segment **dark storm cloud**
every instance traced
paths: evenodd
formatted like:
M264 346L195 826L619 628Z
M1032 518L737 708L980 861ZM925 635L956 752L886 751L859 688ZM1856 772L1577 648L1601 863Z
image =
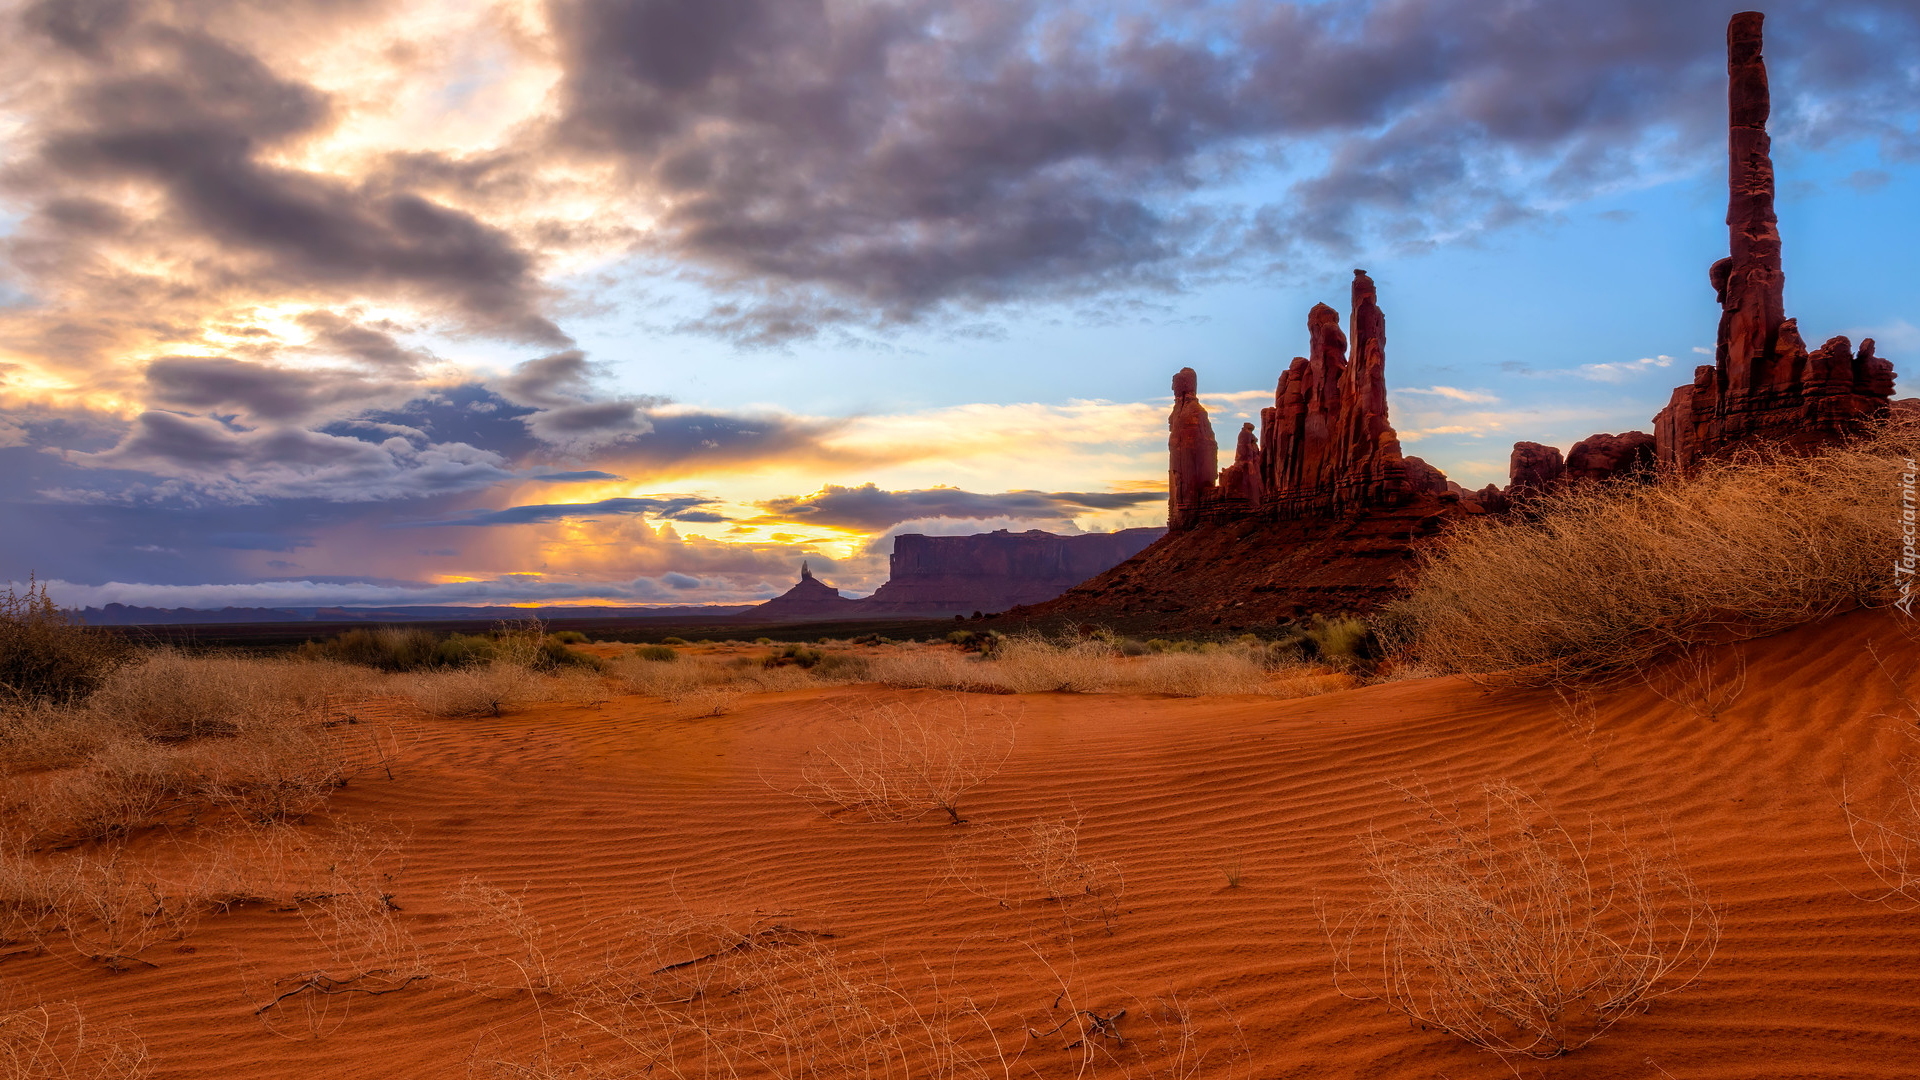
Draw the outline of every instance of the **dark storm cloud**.
M970 492L950 487L890 492L870 483L856 487L830 485L811 495L776 498L759 503L769 522L794 522L879 531L900 522L931 518L1010 518L1032 520L1067 520L1092 510L1117 510L1163 501L1165 492L1092 493L1016 491L995 494Z
M553 0L550 8L566 69L555 141L567 151L618 161L661 205L659 249L759 295L726 302L685 326L759 344L808 335L835 318L907 319L947 302L978 304L1181 281L1185 276L1291 259L1305 247L1344 252L1372 239L1417 246L1437 234L1496 227L1535 214L1537 202L1696 158L1716 141L1724 75L1723 27L1738 3L1633 0L1610 4L1405 0L1331 4L1130 4L1102 7L1024 0L921 0L833 6L818 0ZM1904 0L1796 0L1773 9L1769 54L1781 76L1783 126L1818 115L1820 139L1866 134L1913 147L1911 58L1920 39L1920 12ZM1296 172L1287 197L1265 206L1238 206L1207 191L1289 158Z
M142 226L145 244L182 247L194 255L194 280L174 284L216 292L237 287L387 293L441 305L474 326L517 340L562 344L568 337L541 314L533 258L500 229L467 213L371 177L355 180L273 164L272 153L326 130L336 120L324 93L274 71L240 44L218 35L218 5L169 24L167 6L129 3L97 6L100 18L82 17L50 4L31 8L19 22L24 48L41 50L39 70L53 89L23 142L33 150L8 171L12 188L44 200L22 227L28 259L33 247L106 235L130 242L132 226L122 211L96 197L141 184L163 194L165 213Z
M165 405L224 413L239 413L264 420L285 421L303 419L347 403L363 403L382 398L407 395L394 383L373 381L343 372L297 369L220 357L167 357L149 364L145 375L154 402Z
M568 519L616 515L651 514L663 518L693 521L725 521L723 517L695 509L715 504L718 500L699 496L615 497L588 503L522 505L494 511L478 511L457 519L397 523L398 527L483 526L543 523Z
M577 453L619 438L644 434L651 429L651 422L642 410L665 403L665 399L650 396L602 397L596 395L592 382L599 373L599 366L589 363L581 350L573 349L523 362L497 383L499 392L509 401L536 409L521 418L529 432L545 443Z
M461 443L418 444L398 436L378 443L294 427L237 428L213 419L153 411L141 414L118 445L99 452L68 452L63 457L73 464L91 468L132 471L180 484L170 495L194 494L219 501L252 502L272 498L314 498L342 503L418 497L483 488L515 477L498 454Z

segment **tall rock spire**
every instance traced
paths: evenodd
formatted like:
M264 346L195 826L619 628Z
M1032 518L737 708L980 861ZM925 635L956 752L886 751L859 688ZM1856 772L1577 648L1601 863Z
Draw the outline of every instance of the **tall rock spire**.
M1745 12L1734 15L1728 27L1729 195L1727 218L1730 255L1714 265L1710 274L1723 308L1715 361L1725 374L1726 388L1736 393L1767 385L1778 352L1781 326L1785 319L1781 242L1774 205L1775 184L1767 124L1771 107L1768 77L1762 50L1762 13Z
M1809 449L1834 442L1886 410L1893 390L1893 366L1875 355L1872 339L1863 341L1857 354L1846 337L1834 337L1810 354L1794 320L1784 317L1784 277L1769 134L1770 91L1763 53L1763 14L1756 12L1734 14L1727 29L1728 69L1729 255L1712 264L1709 277L1721 307L1714 366L1697 368L1691 385L1679 387L1655 420L1656 455L1661 467L1684 470L1731 447L1758 441L1788 449Z
M1219 467L1217 441L1206 409L1197 397L1197 375L1192 368L1182 368L1173 378L1174 405L1169 418L1169 490L1168 527L1171 532L1189 528L1199 520L1201 510L1214 494L1216 475Z

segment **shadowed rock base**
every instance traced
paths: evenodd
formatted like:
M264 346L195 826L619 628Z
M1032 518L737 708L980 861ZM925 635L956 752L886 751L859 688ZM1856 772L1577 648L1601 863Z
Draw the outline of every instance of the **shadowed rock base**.
M1397 508L1372 510L1339 518L1205 522L1165 537L1133 558L1045 603L1012 609L1004 617L1015 621L1093 623L1126 633L1233 632L1264 629L1314 613L1371 611L1400 594L1399 578L1413 565L1416 542L1439 533L1447 521L1471 513L1458 502L1422 497Z

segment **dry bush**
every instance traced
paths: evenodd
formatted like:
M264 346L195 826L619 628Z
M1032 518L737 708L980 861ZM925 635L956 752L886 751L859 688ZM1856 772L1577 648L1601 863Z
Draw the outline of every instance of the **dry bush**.
M398 684L427 714L445 717L500 716L507 710L552 699L557 689L554 681L519 663L496 661L482 666L412 673L399 680Z
M1463 524L1428 549L1410 594L1387 609L1382 625L1390 639L1417 658L1455 673L1507 672L1530 682L1559 682L1632 668L1695 644L1768 633L1848 609L1891 602L1893 585L1884 554L1895 544L1897 482L1904 458L1920 452L1914 427L1890 424L1878 437L1809 457L1749 456L1703 465L1695 475L1649 484L1584 485L1534 500L1524 514Z
M953 824L963 823L957 806L960 797L997 773L1012 749L1017 724L1011 716L954 697L886 703L843 714L839 724L843 733L808 754L801 770L802 786L792 792L828 814L840 809L871 820L910 820L937 810L945 812Z
M1710 960L1718 943L1718 916L1675 858L1632 845L1614 829L1568 829L1533 798L1506 784L1489 784L1480 810L1443 809L1424 791L1407 792L1425 820L1401 838L1372 833L1362 841L1374 900L1356 912L1328 924L1339 990L1350 997L1382 1001L1398 1012L1500 1055L1546 1058L1566 1053L1602 1035L1618 1020L1689 984Z
M85 704L62 710L39 708L6 728L0 767L14 774L4 796L8 827L39 843L68 843L115 836L156 825L188 823L220 810L252 820L286 820L312 812L353 775L387 768L397 748L393 731L405 712L395 699L340 692L355 685L350 670L333 664L184 656L162 651L114 673Z
M631 692L673 701L690 692L707 687L718 671L694 657L685 657L676 662L664 662L633 654L611 660L609 667L613 676Z
M1711 651L1701 648L1692 648L1644 673L1644 681L1657 696L1709 721L1717 721L1719 714L1739 698L1746 687L1747 665L1744 655L1734 651L1723 664Z
M1114 682L1117 653L1111 645L1093 639L1057 645L1040 637L1023 635L1005 638L995 649L991 659L979 662L992 684L1014 693L1071 692L1095 693L1107 690Z
M1197 654L1170 653L1143 657L1123 665L1116 664L1115 677L1110 685L1115 692L1156 693L1186 697L1238 694L1265 694L1273 690L1264 656L1248 648L1221 648Z
M151 1074L147 1051L139 1038L127 1027L91 1025L76 1003L61 1002L0 1011L0 1080L141 1080Z
M1906 688L1920 669L1920 663L1909 659L1900 672L1894 671L1877 646L1869 642L1868 651L1880 673L1887 680L1899 704L1893 712L1881 714L1879 718L1891 721L1907 745L1906 752L1898 756L1883 779L1882 792L1870 808L1859 807L1853 781L1843 778L1840 800L1850 838L1866 864L1885 890L1869 899L1908 909L1920 908L1920 705ZM1920 635L1920 625L1906 618L1897 624L1911 645Z
M247 993L256 1004L252 1012L268 1029L287 1037L318 1038L342 1024L355 1001L400 991L434 976L429 955L399 918L392 888L404 865L403 837L389 828L341 824L325 835L300 837L266 830L240 838L280 862L271 878L263 879L243 869L239 881L221 891L232 902L263 901L297 909L319 951L319 962L306 970L273 979L250 975Z
M114 632L81 625L77 618L54 605L44 585L30 578L23 594L10 585L0 597L0 700L21 704L40 702L67 704L87 698L109 674L132 659L132 649L125 639Z
M1124 892L1124 877L1117 862L1089 857L1080 848L1080 819L1037 819L1021 824L976 827L947 847L948 875L967 890L1013 909L1037 903L1055 906L1064 925L1098 918L1110 930Z
M553 1037L532 1061L481 1063L475 1071L486 1076L608 1078L647 1074L681 1078L768 1077L784 1080L824 1080L831 1077L925 1076L933 1080L969 1080L1010 1073L985 1018L968 1000L956 999L930 977L925 986L909 985L883 961L841 953L828 944L834 935L763 918L655 918L629 913L609 925L614 932L593 963L577 965L552 995L578 1029L569 1036ZM611 1050L596 1055L582 1048L589 1043ZM981 1042L994 1048L982 1054L972 1048Z

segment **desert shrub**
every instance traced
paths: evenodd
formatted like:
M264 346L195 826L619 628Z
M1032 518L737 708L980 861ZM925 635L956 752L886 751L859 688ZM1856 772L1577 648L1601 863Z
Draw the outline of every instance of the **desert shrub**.
M1016 724L1008 714L982 708L959 698L892 702L845 714L839 724L843 733L808 754L801 771L801 786L793 792L824 812L845 811L873 820L909 820L936 811L945 812L953 824L963 823L958 806L960 797L997 773L1012 748Z
M537 669L550 671L572 667L584 668L597 671L604 668L604 662L596 656L570 648L559 640L549 637L539 643L532 665Z
M1261 694L1270 690L1264 650L1224 648L1200 654L1169 654L1152 656L1117 670L1110 688L1134 693L1156 693L1187 697L1235 694Z
M103 629L86 627L74 616L55 606L44 586L31 579L22 593L10 587L0 597L0 702L65 704L86 698L112 673L133 659L133 647L119 635Z
M1080 847L1080 819L1035 819L1019 824L978 826L947 846L948 877L966 889L1010 909L1037 903L1052 906L1066 925L1094 917L1111 925L1124 891L1124 877L1117 862L1088 855Z
M871 667L868 658L845 652L828 652L808 672L817 680L845 683L866 681L870 677Z
M1301 631L1297 646L1306 657L1318 659L1340 670L1359 671L1369 669L1382 652L1372 630L1361 618L1343 615L1330 617L1316 615Z
M617 658L610 663L609 669L614 678L632 692L671 700L709 683L715 673L706 665L692 660L665 663L637 653Z
M590 640L587 635L581 632L572 630L553 631L549 636L553 640L566 645L578 644L589 644Z
M1603 1035L1615 1022L1688 985L1710 960L1718 943L1719 917L1672 854L1633 844L1614 828L1565 826L1533 798L1506 784L1489 784L1480 808L1442 807L1424 791L1407 792L1423 819L1403 836L1370 833L1362 842L1373 901L1327 926L1342 994L1383 1002L1398 1013L1501 1055L1549 1058L1571 1051Z
M1533 682L1553 682L1631 669L1696 644L1767 633L1855 607L1890 602L1895 584L1884 555L1895 541L1897 476L1920 440L1908 424L1891 424L1875 437L1809 457L1748 455L1702 465L1694 475L1648 484L1584 485L1536 499L1525 514L1464 524L1429 547L1410 594L1387 609L1383 625L1391 640L1416 658L1457 673L1505 672Z
M77 1005L67 1001L0 1010L0 1076L10 1080L142 1080L151 1074L147 1051L139 1038L126 1027L90 1023Z
M674 662L679 660L679 653L671 647L663 645L642 645L633 650L632 655L643 661L656 662Z
M661 644L672 646L684 646L690 644L686 639L675 636L671 636L663 638Z
M351 775L384 766L394 754L391 736L398 706L368 698L364 679L343 665L186 655L162 650L114 673L85 705L39 711L7 728L0 765L14 773L7 798L12 823L37 842L73 841L106 837L221 810L255 820L284 820L310 813Z
M971 630L954 630L945 635L944 640L952 645L967 646L975 641L977 635Z
M825 659L828 654L819 648L803 644L788 644L768 655L763 662L768 667L791 665L810 669Z
M751 644L762 646L775 644L774 639L762 636L755 639Z
M445 717L500 716L508 709L551 699L555 688L552 682L524 665L496 661L485 666L415 673L403 685L402 690L428 714Z

